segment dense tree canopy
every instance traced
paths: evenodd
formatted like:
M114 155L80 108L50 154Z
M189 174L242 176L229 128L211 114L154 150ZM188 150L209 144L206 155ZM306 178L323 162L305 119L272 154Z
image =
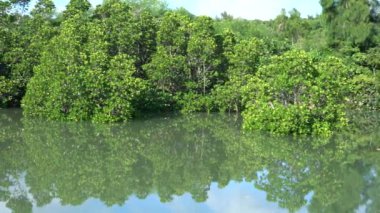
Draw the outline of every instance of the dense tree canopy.
M87 0L71 0L62 14L56 14L52 0L39 0L29 12L24 12L30 1L0 1L0 107L22 106L26 115L63 120L89 120L101 122L127 121L132 117L148 111L180 110L184 112L205 111L216 111L243 112L247 129L262 130L284 134L326 134L339 129L349 122L346 114L347 110L368 109L377 110L379 106L379 63L380 27L379 2L375 0L321 0L322 14L315 17L302 18L300 12L295 9L288 12L284 10L273 20L267 21L236 19L226 12L221 14L221 18L197 17L183 9L169 10L163 2L155 0L108 0L93 9Z
M267 65L261 67L256 75L257 79L253 79L248 85L248 89L254 88L253 93L248 93L248 107L243 115L245 119L245 128L250 129L263 130L275 133L290 134L329 134L333 130L338 129L347 124L344 108L344 99L345 83L348 76L348 69L341 60L331 57L319 59L315 59L309 54L303 51L291 51L279 56L272 57Z

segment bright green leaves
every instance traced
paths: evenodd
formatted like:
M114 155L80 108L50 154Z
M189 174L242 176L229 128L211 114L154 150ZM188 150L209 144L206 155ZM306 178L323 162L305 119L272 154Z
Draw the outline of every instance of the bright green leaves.
M43 54L40 65L35 68L35 75L31 80L28 86L28 90L23 100L23 106L25 114L31 116L43 116L52 119L62 119L68 116L73 104L80 104L76 101L86 101L82 99L83 90L82 83L84 76L81 74L84 73L86 58L84 54L81 54L82 46L82 42L87 39L88 25L85 20L79 14L64 22L59 36L53 39ZM71 116L73 120L80 120L87 117L87 113L84 111L79 115L75 116L72 114Z
M189 32L188 26L191 20L186 16L182 15L177 12L168 12L162 17L157 34L157 42L158 46L165 47L166 52L170 55L185 55L188 41L188 36Z
M28 91L23 100L23 107L25 115L30 116L42 116L50 119L65 120L92 120L98 122L110 122L123 121L127 120L133 116L134 110L132 106L134 101L138 99L143 90L148 89L145 82L132 76L135 72L134 61L124 54L118 54L114 56L108 55L111 44L107 41L107 30L100 22L88 23L81 15L76 15L63 23L63 27L58 37L53 39L42 59L41 65L36 68L36 74L29 84Z
M247 84L247 82L256 72L261 63L262 60L267 53L263 41L255 38L248 40L243 40L241 41L231 48L231 50L227 52L226 56L229 63L229 67L227 71L228 79L229 79L226 83L222 85L218 85L213 89L212 94L216 107L221 111L236 112L240 112L244 108L245 104L243 100L242 93L244 92L242 88Z
M132 46L134 42L136 35L133 33L131 33L133 27L131 23L131 19L132 17L130 13L130 7L121 1L119 0L114 0L110 1L106 1L103 5L97 7L94 13L94 17L101 23L103 24L107 33L107 37L106 40L110 43L108 55L112 56L116 55L120 53L126 53L131 54L128 51L132 50Z
M242 88L247 84L247 80L252 76L249 75L244 75L240 77L236 77L232 78L224 84L222 85L216 85L212 91L211 95L214 102L215 107L221 112L240 112L244 106L245 104L243 103L242 96L243 91Z
M230 79L235 77L240 78L244 75L249 74L255 74L260 64L261 60L264 55L268 54L265 46L263 41L255 38L252 38L248 40L243 40L238 43L233 49L233 53L229 54L228 58L230 64L229 68L228 73Z
M11 11L11 6L5 2L0 5L1 14L0 21L0 76L3 76L9 84L7 95L7 100L1 98L4 106L19 106L20 101L24 94L26 89L26 86L33 74L33 67L39 64L41 52L46 45L55 33L55 30L51 20L54 10L54 4L48 0L41 0L36 2L37 3L35 7L31 12L31 16L26 16L18 13L16 9Z
M12 102L13 98L13 96L16 92L13 90L17 90L17 82L15 82L4 77L5 76L0 76L0 107L6 106L7 103Z
M190 28L190 36L188 45L187 50L188 62L190 66L191 74L191 79L197 83L197 92L201 93L205 95L212 83L212 79L216 73L215 68L219 65L220 61L216 54L216 50L217 46L214 35L215 35L212 19L207 17L197 17L194 22L191 23Z
M32 11L31 12L31 13L34 18L47 19L51 18L52 14L53 15L55 8L55 6L52 0L39 0Z
M100 21L105 26L107 33L108 31L106 40L110 43L108 55L113 56L119 54L128 54L135 62L137 70L136 76L141 77L147 77L142 68L143 65L150 61L151 57L155 50L156 25L156 21L148 11L141 11L135 14L131 7L125 1L117 0L108 0L102 5L97 7L94 13L94 18Z
M28 90L23 102L25 114L31 116L43 116L50 119L67 120L90 120L102 122L125 121L137 114L148 111L158 112L177 109L187 112L202 111L213 111L244 112L246 128L284 134L328 134L346 124L344 112L346 107L359 108L363 106L378 110L379 88L379 50L375 47L377 30L373 23L378 22L376 10L380 5L373 2L348 0L342 1L321 1L327 28L324 28L321 17L303 19L296 9L287 14L285 10L273 21L252 21L233 18L224 12L223 19L214 20L208 17L196 17L183 10L167 11L165 4L158 0L106 0L94 10L90 10L90 3L86 0L71 0L64 14L55 16L52 0L39 0L29 16L12 12L10 1L0 3L0 101L2 106L18 106L28 83ZM329 55L325 33L326 29L330 46L355 55L344 62ZM318 54L299 51L288 51L291 46L311 50L319 50ZM346 62L355 61L354 65Z
M306 19L302 19L301 16L300 12L295 9L289 11L289 16L287 15L285 10L283 9L280 15L278 15L274 21L274 29L278 34L281 38L285 40L291 44L294 45L302 39L305 35L308 29L308 23Z
M144 67L149 78L158 89L164 92L175 93L181 91L185 88L185 81L190 78L187 64L186 51L188 39L188 29L189 19L185 16L183 16L175 12L167 12L161 20L157 35L157 50L153 56L151 62Z
M127 55L118 55L110 61L110 67L105 76L102 86L100 96L95 98L92 102L96 104L93 120L99 122L116 122L125 121L131 118L135 110L132 105L134 101L138 100L140 97L148 87L147 83L141 79L132 77L132 75L135 71L133 61L128 59Z
M86 13L90 9L91 5L88 0L70 0L69 4L67 5L66 9L63 14L66 19L70 18L75 15L78 14L82 14Z
M167 92L174 93L183 90L185 86L185 82L188 77L188 69L186 65L186 57L181 55L174 55L170 56L162 47L159 47L157 51L153 57L152 62L145 67L150 80L156 85L157 89Z
M332 131L340 129L348 123L345 115L344 98L343 92L345 88L344 84L347 73L347 69L341 60L330 58L320 61L314 60L310 54L302 51L291 51L279 56L274 56L268 65L261 67L256 75L264 84L252 85L257 92L249 95L246 99L252 98L248 103L247 110L243 112L244 122L244 128L252 130L262 130L271 132L277 134L290 134L301 135L305 134L326 135L330 135Z

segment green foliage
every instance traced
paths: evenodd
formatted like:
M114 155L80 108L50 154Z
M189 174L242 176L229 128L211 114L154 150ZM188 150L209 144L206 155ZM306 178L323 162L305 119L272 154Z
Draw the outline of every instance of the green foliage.
M365 108L375 110L379 109L380 105L379 100L379 86L378 81L379 71L380 67L378 61L379 52L378 48L372 48L366 52L368 53L357 53L352 56L353 62L356 63L351 65L351 70L353 77L349 82L351 86L352 90L351 97L348 103L354 108Z
M294 9L289 12L289 16L287 16L287 15L284 9L283 9L280 15L278 15L274 21L274 30L278 33L281 38L285 39L293 45L294 45L302 39L305 35L308 30L309 26L307 21L305 20L307 19L302 19L301 16L300 12L295 9Z
M179 14L175 12L167 12L162 19L157 34L157 52L153 55L152 60L149 64L145 65L145 69L149 78L158 89L167 92L174 94L174 93L185 90L185 83L189 78L189 72L186 59L186 51L188 39L188 29L189 19L185 16Z
M230 30L235 34L238 39L247 40L254 38L258 38L264 40L268 48L268 52L278 53L283 51L289 49L289 43L287 39L281 38L279 33L273 27L271 22L262 21L258 20L248 20L236 18L234 19L223 19L219 20L217 19L214 23L216 31L220 34L226 30Z
M166 11L168 10L168 6L166 2L165 1L157 0L123 0L123 2L124 2L131 6L133 10L137 13L139 13L142 11L148 11L154 15L157 16L162 15ZM105 1L109 1L111 0L107 0Z
M88 0L71 0L63 12L56 15L53 0L38 0L29 13L22 12L30 1L1 1L0 9L0 107L19 106L22 101L25 114L34 117L40 116L61 120L90 120L100 122L124 121L147 112L158 112L178 110L184 112L213 111L244 112L247 129L257 129L284 134L317 134L328 135L347 123L344 115L346 110L364 108L375 110L379 109L379 37L379 2L372 0L355 0L321 1L323 12L320 16L303 18L296 8L288 12L284 10L273 20L265 21L235 18L226 12L222 13L220 18L213 19L203 16L196 17L184 9L169 10L165 2L158 0L107 0L93 10ZM299 50L314 51L309 54Z
M368 50L366 60L366 64L375 72L379 70L380 70L380 61L378 60L380 57L380 47L375 47Z
M188 92L186 93L181 93L177 94L176 99L181 109L181 112L187 114L197 112L210 112L214 110L214 103L214 98L208 95L205 95L192 92Z
M110 44L108 54L112 56L119 54L128 54L134 60L137 71L134 75L137 77L145 77L146 75L143 70L142 66L150 61L152 55L155 51L156 47L155 39L156 35L156 24L155 20L149 11L141 11L136 14L134 14L133 8L124 1L120 0L110 0L97 7L94 13L94 18L99 20L104 25L105 29L108 33L105 39Z
M17 84L8 79L7 80L4 76L0 76L0 107L8 106L6 105L11 102L12 102L13 98L13 94L17 93L13 90L16 90L17 86Z
M106 41L107 32L101 24L96 23L90 24L81 15L77 15L72 18L65 21L59 36L53 39L43 56L41 64L36 69L36 73L28 85L28 91L23 100L23 107L25 115L34 117L39 116L45 117L50 119L69 120L91 120L97 122L112 122L128 120L134 114L133 102L139 99L142 94L148 87L144 80L131 76L135 73L135 69L133 61L126 54L119 54L110 57L107 52L113 47Z
M224 84L215 86L211 94L214 102L215 107L221 112L241 112L242 109L245 105L242 100L242 89L246 84L247 78L248 78L252 77L249 75L245 75L238 78L233 78L228 81Z
M345 46L357 46L363 49L368 49L372 42L374 29L374 25L371 19L371 6L367 0L341 0L337 1L327 0L322 0L321 4L323 8L323 17L325 21L327 29L328 38L328 42L331 47L337 48L341 48Z
M87 0L70 0L70 1L66 7L66 9L63 14L66 20L78 14L82 14L88 12L91 6L90 2Z
M166 53L164 49L159 47L152 59L152 62L145 66L150 80L155 84L158 89L167 92L174 93L178 91L183 91L185 87L185 82L189 77L188 72L188 68L186 62L186 57L181 55L175 55L171 56Z
M263 41L255 38L248 40L243 40L234 45L230 50L226 52L226 57L229 63L227 74L229 80L225 83L221 85L216 85L211 94L214 101L216 107L222 112L228 111L229 112L240 112L244 108L246 103L243 102L243 88L247 83L248 79L251 78L255 74L263 59L267 54L264 43Z
M216 68L220 63L220 59L217 54L217 47L213 23L212 19L208 17L197 17L190 25L190 33L189 40L187 48L187 59L189 64L191 76L191 80L196 83L196 91L205 95L209 90L212 86L213 78L218 75Z
M347 120L343 103L344 99L344 86L347 76L347 69L342 61L336 58L331 57L318 61L314 60L310 54L302 51L291 51L279 56L272 57L270 63L260 68L257 74L258 79L255 84L248 84L248 89L252 89L255 93L248 93L248 97L244 98L248 100L248 105L243 114L245 129L254 130L267 131L277 134L288 134L301 135L305 134L326 135L330 135L333 131L338 130L347 124Z
M20 100L23 96L25 94L26 86L33 74L33 67L38 65L41 53L41 52L48 42L55 34L55 30L51 20L54 10L54 4L49 0L39 0L31 13L32 17L23 16L17 12L12 13L6 10L10 9L10 5L8 5L8 9L4 9L5 14L1 15L0 20L0 24L1 28L0 33L1 37L0 42L0 76L4 76L5 80L9 83L8 87L7 98L2 98L1 102L6 106L19 106Z
M243 40L236 44L233 49L233 53L228 55L229 65L228 74L229 78L240 78L245 75L250 74L255 74L257 70L261 63L262 57L268 54L263 41L255 38L252 38L248 40Z

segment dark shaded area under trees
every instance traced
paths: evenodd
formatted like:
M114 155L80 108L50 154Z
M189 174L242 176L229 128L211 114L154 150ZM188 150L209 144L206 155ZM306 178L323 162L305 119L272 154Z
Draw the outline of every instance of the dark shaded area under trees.
M29 0L0 1L0 107L22 106L25 116L61 120L91 120L97 122L112 122L125 121L142 113L180 110L184 112L211 111L242 112L246 129L269 131L276 134L305 134L328 135L348 124L347 110L368 109L375 110L379 109L380 29L380 3L376 0L321 0L323 11L320 16L303 18L297 10L283 11L273 20L267 21L237 19L225 12L221 14L221 18L196 17L184 9L170 10L160 1L108 0L94 9L87 0L71 0L64 12L56 13L52 0L39 0L34 8L27 12Z

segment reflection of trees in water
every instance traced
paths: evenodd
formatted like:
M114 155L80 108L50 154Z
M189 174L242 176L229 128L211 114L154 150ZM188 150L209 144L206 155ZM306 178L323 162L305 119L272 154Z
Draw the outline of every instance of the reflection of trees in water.
M361 205L367 205L367 210L374 212L380 209L380 181L377 177L380 164L379 154L376 150L380 145L380 133L374 128L378 126L379 117L369 116L362 120L358 118L349 132L336 136L329 140L305 138L297 139L274 138L259 134L241 133L239 124L233 117L200 114L186 117L171 116L146 120L138 120L128 124L98 125L87 123L65 123L24 120L21 124L17 118L2 118L0 145L7 148L0 150L0 200L5 201L10 208L24 212L31 211L32 203L41 206L48 204L55 198L59 198L63 204L78 205L90 198L98 198L108 205L123 204L133 194L142 199L153 193L157 193L163 202L171 201L174 196L189 192L197 202L205 201L212 182L217 182L222 188L230 181L255 180L255 187L267 192L267 200L277 202L282 207L294 211L307 204L305 195L314 192L308 208L310 212L352 212ZM29 192L17 192L10 190L22 177L24 173Z
M32 211L32 204L27 196L27 192L22 182L24 175L25 166L27 161L24 157L24 148L22 142L22 137L21 133L22 125L19 121L21 116L20 110L0 110L0 201L6 201L6 206L16 212L23 213Z

